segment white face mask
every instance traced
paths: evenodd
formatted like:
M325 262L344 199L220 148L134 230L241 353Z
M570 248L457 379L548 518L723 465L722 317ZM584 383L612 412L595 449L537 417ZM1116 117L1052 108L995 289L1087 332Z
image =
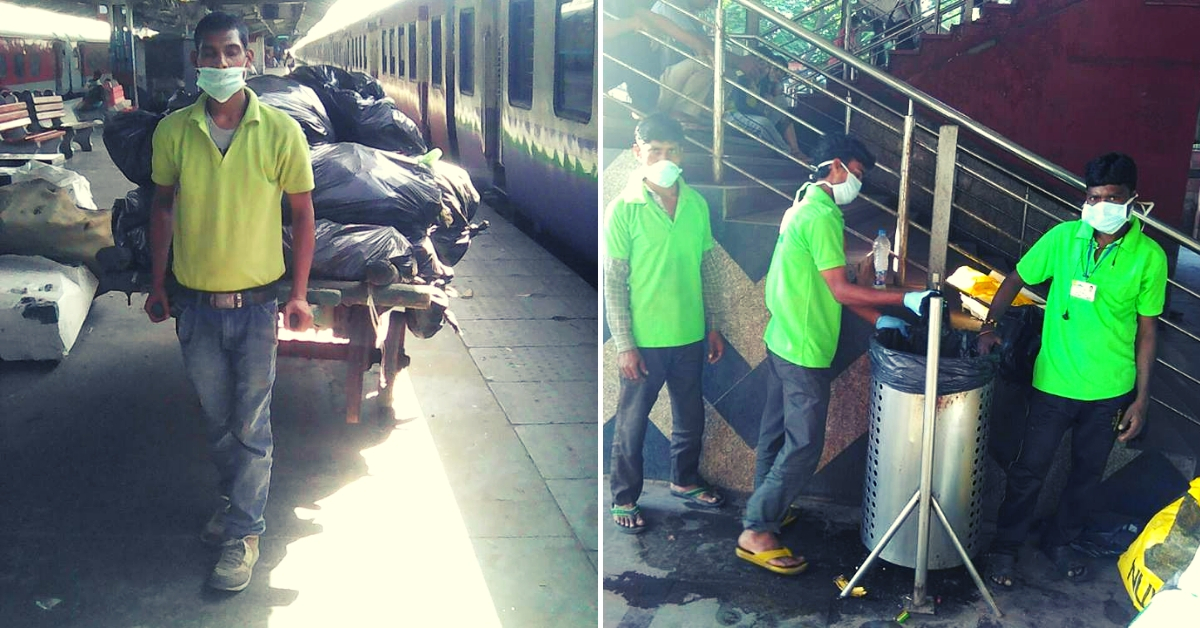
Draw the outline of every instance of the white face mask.
M641 171L642 178L657 186L664 188L669 188L673 186L681 175L682 171L678 165L672 161L667 159L662 159L654 163L644 167Z
M1105 201L1098 202L1093 205L1084 203L1082 207L1082 220L1097 231L1106 234L1116 233L1129 219L1129 206L1133 202L1132 198L1124 204Z
M217 102L224 103L245 86L245 67L231 67L229 68L198 68L197 86Z
M847 178L844 182L838 184L824 183L831 191L835 204L840 205L844 205L848 204L857 198L862 186L862 181L844 166L846 170ZM817 166L817 170L825 166L834 164L832 160L821 163Z

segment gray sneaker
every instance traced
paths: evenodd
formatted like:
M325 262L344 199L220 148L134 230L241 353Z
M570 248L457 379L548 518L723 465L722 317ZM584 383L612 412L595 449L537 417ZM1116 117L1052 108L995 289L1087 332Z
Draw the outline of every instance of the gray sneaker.
M226 591L240 591L246 588L250 582L253 568L259 557L259 538L256 534L242 538L226 541L222 548L221 555L208 580L208 586L214 589Z
M213 547L220 547L225 541L225 519L230 507L228 498L222 497L221 504L206 523L200 535L200 539L203 544Z

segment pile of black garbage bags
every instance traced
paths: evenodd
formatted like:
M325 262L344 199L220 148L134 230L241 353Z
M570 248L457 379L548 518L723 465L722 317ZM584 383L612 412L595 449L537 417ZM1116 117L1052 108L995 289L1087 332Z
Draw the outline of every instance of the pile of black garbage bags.
M418 127L386 97L379 82L364 74L347 72L332 66L303 66L287 76L254 76L246 82L262 102L284 111L301 125L310 146L316 186L312 195L317 220L316 245L311 275L314 279L365 280L368 266L385 261L394 265L401 282L443 285L454 276L451 267L463 257L479 227L472 222L481 198L464 168L431 157ZM113 230L116 245L126 251L133 267L150 270L148 239L150 205L154 190L151 178L152 137L157 124L166 114L195 102L196 96L181 93L172 98L165 112L139 110L116 115L105 123L104 140L112 160L129 180L140 186L114 205ZM290 261L289 207L284 196L285 258Z

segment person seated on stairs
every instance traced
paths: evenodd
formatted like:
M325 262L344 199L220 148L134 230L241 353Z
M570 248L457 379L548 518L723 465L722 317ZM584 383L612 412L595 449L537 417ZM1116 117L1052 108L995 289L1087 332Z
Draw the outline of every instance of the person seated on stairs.
M623 84L633 107L640 112L649 112L655 109L660 97L658 85L638 72L650 77L659 77L662 73L661 55L654 50L656 44L641 32L652 34L659 38L671 38L690 48L697 54L707 55L712 46L710 41L680 27L666 17L650 10L655 0L607 0L604 5L605 19L603 34L606 57L612 56L616 61L606 58L604 62L604 92ZM708 86L711 92L711 78Z
M755 57L744 56L729 58L735 81L746 90L731 87L726 101L728 109L725 120L734 124L741 130L784 152L793 154L793 148L779 132L771 116L776 116L776 120L782 121L787 119L764 101L783 103L781 78L782 72L773 72L773 67ZM794 150L800 151L797 145Z
M699 62L660 45L663 71L659 80L664 87L660 91L657 107L658 111L669 113L686 127L697 128L711 125L711 117L704 107L711 104L713 89L713 70L705 64L711 64L713 44L700 23L679 11L660 2L656 2L652 10L654 15L663 19L673 27L671 34L676 43L689 48L703 63ZM680 4L696 13L705 10L713 4L713 0L681 0Z

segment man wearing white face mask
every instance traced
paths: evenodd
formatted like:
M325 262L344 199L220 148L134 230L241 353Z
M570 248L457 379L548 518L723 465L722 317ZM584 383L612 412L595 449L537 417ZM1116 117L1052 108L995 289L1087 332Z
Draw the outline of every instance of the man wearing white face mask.
M705 413L700 385L704 360L714 364L724 354L724 344L715 322L716 271L708 207L704 199L681 179L683 130L679 123L661 112L645 118L636 128L633 152L642 165L623 192L606 209L605 237L606 251L604 292L606 316L618 354L620 389L612 448L611 483L613 520L620 531L633 534L643 532L647 524L637 503L643 489L643 446L650 412L664 383L668 386L673 416L671 440L672 494L700 508L721 508L724 498L701 479L699 468Z
M245 85L245 71L253 62L246 25L233 15L217 12L204 17L196 26L193 62L198 68L198 85L205 93L192 105L168 115L159 124L153 137L152 178L157 185L151 213L152 287L144 308L154 323L168 319L174 303L178 312L176 328L187 372L201 402L210 454L218 469L221 503L201 533L201 541L221 547L221 555L207 582L210 587L228 592L246 589L258 558L274 448L269 413L275 374L278 305L274 283L283 276L281 198L286 192L291 208L294 259L291 294L282 310L289 327L302 332L313 320L307 301L307 281L314 245L313 176L306 139L298 124L284 113L262 104ZM166 279L169 252L173 252L172 270L180 288L167 294Z
M1086 196L1081 220L1065 222L1044 233L1003 282L994 299L977 344L983 354L1002 342L995 333L996 324L1024 285L1051 281L1046 307L1041 349L1035 363L1028 421L1019 455L1008 470L1006 491L989 560L989 578L999 586L1012 587L1017 553L1031 528L1038 495L1064 433L1072 428L1071 473L1055 516L1046 526L1039 544L1064 578L1077 579L1086 574L1086 564L1067 547L1081 532L1115 439L1126 443L1143 429L1149 402L1149 382L1156 351L1156 318L1163 312L1167 272L1166 254L1156 242L1142 233L1142 223L1129 211L1136 197L1137 173L1135 162L1125 154L1109 153L1086 164Z
M792 207L784 215L766 281L766 304L772 316L764 333L770 371L756 454L755 490L748 502L735 555L780 575L795 575L807 569L806 560L778 542L780 528L797 520L790 507L815 471L822 452L831 381L829 369L838 344L842 307L846 306L880 328L894 328L906 333L907 323L895 317L881 315L874 307L904 305L918 314L922 301L932 293L869 289L849 283L846 277L842 207L857 198L864 175L875 163L874 157L860 141L845 135L827 135L813 154L819 162L813 181L801 188Z

